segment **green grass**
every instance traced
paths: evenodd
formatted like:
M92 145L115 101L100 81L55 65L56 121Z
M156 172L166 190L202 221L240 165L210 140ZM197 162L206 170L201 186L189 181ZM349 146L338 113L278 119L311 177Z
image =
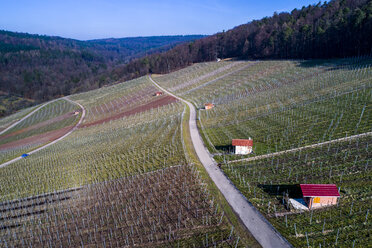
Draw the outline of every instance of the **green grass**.
M24 120L3 134L3 135L18 131L22 129L28 128L32 126L54 118L59 116L73 111L78 109L80 108L76 105L63 99L61 99L46 105L46 106L43 107L28 118Z
M269 112L258 117L253 117L247 120L231 120L229 124L221 125L220 123L213 125L214 120L207 119L203 125L207 126L204 131L217 149L221 152L225 152L231 143L231 139L254 137L254 151L255 155L259 155L303 146L372 131L372 121L370 118L372 111L372 96L370 90L359 90L350 93L335 97L314 102L300 104L286 109L273 109L271 113ZM236 159L240 156L229 156L229 159Z
M185 160L181 144L179 127L181 118L178 107L166 106L159 110L169 116L150 121L151 112L146 115L140 115L133 117L134 123L130 123L130 118L87 128L77 130L65 139L56 144L17 162L9 166L0 169L1 200L5 200L34 195L100 181L143 173L176 164L184 164ZM146 119L148 123L140 123Z
M42 145L48 143L38 138L31 142L30 140L25 140L22 144L22 140L34 136L48 133L49 132L59 130L63 128L70 127L72 128L80 118L81 115L73 115L72 112L80 108L74 104L63 99L62 99L55 102L48 104L6 132L0 136L0 145L4 146L0 151L0 162L4 162L12 159L24 153L26 153ZM11 119L20 118L18 113L11 117ZM19 142L16 144L11 142Z
M0 130L3 130L18 120L22 118L31 112L39 106L34 106L32 107L25 108L21 110L20 110L15 113L5 117L0 118Z
M126 202L124 208L129 208L137 214L148 203L154 210L145 212L151 224L155 219L151 216L158 216L158 212L170 198L177 207L167 205L165 212L173 231L171 240L167 240L169 226L165 223L156 223L158 229L167 228L157 234L158 242L149 242L148 235L138 233L137 229L147 233L152 228L153 224L139 228L136 215L134 215L131 225L135 227L133 239L135 243L161 247L165 246L198 247L215 243L217 247L245 247L247 242L246 233L238 228L231 232L232 225L239 224L226 202L222 204L215 187L213 195L209 191L209 182L205 183L194 167L189 165L183 144L181 128L183 124L182 120L183 106L179 101L171 104L93 126L78 129L65 139L43 150L4 168L0 168L0 201L7 201L80 186L87 187L90 193L95 188L99 188L90 201L83 200L91 193L82 194L82 199L75 199L68 203L59 203L48 211L48 216L38 216L39 220L27 224L28 230L33 229L33 233L50 232L54 235L44 236L44 240L52 240L56 232L67 234L59 224L60 218L64 218L71 227L82 225L80 235L70 232L72 239L69 241L63 238L55 241L67 246L82 244L90 244L89 237L85 236L86 219L102 217L91 222L98 226L101 232L98 238L105 237L107 242L117 242L109 235L105 236L110 229L117 238L120 230L132 233L130 226L124 226L123 222L118 223L119 213L112 214L113 218L107 216L120 206L114 200ZM105 88L71 97L89 109L108 105L128 96L139 96L143 89L152 89L149 80L142 78L119 86ZM191 207L190 215L196 211L201 215L195 219L190 216L186 221L185 227L180 228L177 224L178 211L185 206L184 200L189 199L183 195L188 192L183 186L197 182L194 186L190 186L196 193L189 196L190 200L197 202L197 207ZM115 194L123 194L134 182L138 184L146 182L146 190L155 190L154 194L159 194L159 197L150 198L143 194L139 185L135 186L135 194L130 193L125 196L110 198ZM30 233L17 230L17 239L5 235L8 244L20 242L20 237L25 237L24 241L36 244L40 242L27 235ZM194 179L190 180L175 178L174 166L179 165L192 172ZM160 182L166 184L168 188L160 193L156 190L159 185L158 180L148 179L141 181L143 177L152 177L153 173L161 176ZM89 122L112 115L115 111L98 116L88 110ZM147 101L146 97L137 99L129 106L138 106ZM110 184L128 180L120 191ZM77 207L69 210L65 207L80 204L85 201L82 208ZM253 240L248 240L248 244L258 246ZM107 222L107 225L101 225L103 216ZM56 216L58 221L51 220L49 216ZM149 203L144 199L151 199L157 202ZM213 221L206 224L206 216ZM101 195L106 190L111 193ZM221 224L219 221L224 211ZM127 241L121 240L122 245ZM208 208L213 205L212 211ZM72 222L71 215L75 216Z
M224 171L239 189L270 221L289 241L297 247L307 247L306 234L307 232L311 247L328 247L333 246L339 229L338 246L351 247L355 239L355 247L363 247L363 245L371 242L369 231L371 227L371 217L366 218L366 214L372 203L371 198L372 188L369 183L372 178L370 137L350 141L337 143L316 148L308 149L275 157L248 162L235 163L223 166ZM316 210L300 214L290 214L286 216L274 217L276 213L289 213L285 202L286 194L291 192L288 185L295 185L300 183L335 184L340 188L341 197L338 206ZM298 236L296 237L294 229L295 223Z
M213 102L217 106L210 110L200 110L198 126L204 141L211 153L215 153L215 159L220 162L249 157L232 155L231 139L252 137L254 141L254 155L266 154L372 131L371 110L372 96L371 92L372 62L370 58L317 61L263 61L252 64L210 83L195 83L195 87L187 90L183 97L201 107L206 102ZM370 204L371 188L367 182L371 181L369 137L349 143L337 143L319 148L304 150L299 153L289 154L278 157L237 164L225 165L224 171L239 189L269 220L295 247L311 247L350 246L360 247L371 242L368 232L371 228L370 217L363 222ZM277 196L262 189L272 188L276 185L285 185L298 183L335 183L341 187L342 198L338 207L329 208L314 211L311 224L309 220L312 213L292 214L287 216L287 225L284 217L273 217L275 213L287 211L282 203L283 197L281 190ZM180 70L172 76L163 76L175 82L174 88L183 78L187 78L187 69L184 76ZM210 70L199 70L198 77L203 78ZM324 219L326 223L324 233L318 231L323 227ZM296 224L297 238L294 232L294 224ZM352 204L355 212L349 213ZM166 79L162 84L167 85Z
M186 109L182 123L183 127L183 136L185 147L188 157L189 163L192 163L198 169L200 177L205 181L208 189L211 194L214 198L219 203L221 208L224 212L228 220L235 228L237 234L241 239L242 242L245 247L261 247L258 243L254 238L247 230L236 215L222 194L209 176L203 165L200 162L195 151L191 138L189 128L189 116L190 109L186 104Z
M156 79L162 86L171 89L199 107L206 102L214 102L217 106L208 112L201 109L199 127L208 148L213 152L225 152L233 138L253 137L255 154L264 154L371 131L371 58L321 61L278 61L203 63L166 75L158 75ZM371 165L370 137L348 142L338 143L256 161L225 165L223 170L241 191L293 245L300 247L327 247L331 246L360 247L371 242L370 233L371 227L370 216L366 217L371 201ZM227 219L222 232L226 235L231 226L235 227L236 235L240 237L242 246L259 246L244 228L199 161L192 145L188 127L188 108L182 120L183 105L178 102L98 125L79 129L64 140L56 144L0 170L0 200L4 201L77 186L110 181L160 170L176 165L194 164L212 200L217 203ZM72 96L72 99L84 105L87 109L86 123L109 117L131 108L152 101L151 92L157 89L145 77L120 84ZM341 189L341 200L338 206L300 214L292 213L284 217L274 217L278 213L284 214L288 211L283 203L284 186L298 183L336 183ZM216 229L179 240L181 245L190 246L207 241L204 235L219 235ZM221 161L236 159L235 155L222 154L214 157ZM47 119L44 115L28 121L23 128ZM55 111L51 109L46 116L51 116Z

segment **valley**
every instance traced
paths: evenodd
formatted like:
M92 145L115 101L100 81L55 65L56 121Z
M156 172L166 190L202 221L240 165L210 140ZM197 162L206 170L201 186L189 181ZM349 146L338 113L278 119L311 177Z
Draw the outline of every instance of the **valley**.
M2 243L45 245L62 233L67 234L61 223L80 227L66 239L59 239L62 244L88 245L92 242L106 242L145 246L150 243L155 246L169 246L178 245L192 247L196 244L219 246L252 246L277 247L278 241L266 243L269 239L256 236L279 232L278 239L284 241L280 247L327 246L338 242L358 246L369 241L368 231L370 227L369 209L371 190L368 183L370 179L371 95L372 60L368 57L348 59L312 61L310 67L303 66L311 61L235 61L200 63L169 74L146 76L119 84L69 96L65 99L56 100L24 113L7 117L8 123L0 136L3 162L21 153L31 154L0 169L1 200L4 207L2 223ZM292 187L302 183L333 183L338 186L341 196L337 206L302 212L291 208L288 202ZM59 132L61 137L65 129L75 125L80 119L80 124L68 136L41 150L31 153L41 144L40 134L47 136L51 132ZM253 155L233 155L232 138L253 138ZM115 217L123 211L133 211L125 226L120 226ZM131 193L135 199L124 202L127 187L138 187ZM169 221L156 218L157 211L169 211ZM106 213L107 223L101 219L93 220L92 213ZM180 205L179 212L164 207L164 200L160 200L163 191L166 206ZM22 228L35 230L37 235L25 237ZM217 186L217 190L204 182L209 176ZM90 207L92 199L102 199L102 204ZM207 110L203 109L206 102L214 103L214 108ZM223 183L232 185L233 192L227 191ZM238 207L235 195L241 197L242 206ZM244 224L234 221L234 211ZM245 227L253 236L243 237ZM18 236L9 235L9 230L17 230ZM145 190L144 184L158 182ZM71 204L76 204L76 210L65 208ZM196 151L196 157L190 151L190 143ZM82 106L86 112L82 119L81 108L75 102ZM269 231L263 231L268 219L270 223L267 227ZM205 227L205 233L199 231L200 225ZM253 209L242 208L245 203ZM189 119L191 126L184 130ZM98 222L103 230L98 230ZM169 226L159 232L164 225Z

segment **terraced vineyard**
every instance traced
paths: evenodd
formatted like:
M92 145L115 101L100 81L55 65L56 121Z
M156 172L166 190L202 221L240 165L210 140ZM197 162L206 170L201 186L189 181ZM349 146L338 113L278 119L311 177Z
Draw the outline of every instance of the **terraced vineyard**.
M157 83L165 87L170 86L169 79L178 82L187 77L188 72L195 75L193 82L203 81L203 83L190 84L188 89L179 95L195 104L199 109L199 128L205 144L216 160L222 164L222 169L238 188L295 247L328 247L332 246L353 247L364 247L372 242L370 238L371 224L369 209L372 190L369 184L371 180L371 135L343 142L337 142L276 156L236 163L229 163L234 160L278 152L360 134L364 134L372 131L371 109L372 99L372 61L368 56L348 59L320 61L277 61L233 62L229 63L241 63L240 69L214 79L206 80L217 63L210 63L208 70L195 65L170 75L156 76ZM299 183L333 183L340 187L341 199L338 206L301 213L288 209L287 199ZM254 140L253 155L234 155L230 140L239 138L246 139L250 137ZM206 102L213 102L216 106L208 111L203 108Z
M314 63L290 61L267 61L252 63L246 61L246 67L203 87L194 87L195 90L183 96L193 102L200 108L207 102L214 102L217 106L209 111L199 110L200 127L203 131L206 145L212 153L227 153L232 150L231 139L253 137L255 141L255 154L263 154L287 149L366 132L372 131L371 110L371 84L372 72L370 59L347 59ZM158 76L157 81L163 86L167 85L168 76ZM186 77L179 71L180 78ZM189 73L191 67L183 73Z
M80 116L74 112L79 110L79 107L66 100L62 99L50 103L46 105L26 119L22 121L2 134L0 136L0 163L4 161L9 160L44 144L54 140L71 130L80 117ZM22 114L14 114L14 119Z
M195 168L189 165L183 143L181 125L184 106L174 98L166 95L154 96L157 89L149 81L146 76L135 80L85 93L69 96L72 100L82 104L87 111L85 119L80 127L64 139L40 151L0 169L0 246L46 247L51 245L66 246L138 246L197 247L204 246L227 247L242 247L243 243L236 234L233 227L199 177ZM37 112L37 118L33 117L16 130L25 130L23 134L34 138L33 129L27 129L63 115L60 108L69 113L68 109L54 106L60 102L55 102Z
M372 178L371 161L372 152L371 145L371 136L351 141L336 143L270 158L248 162L229 164L222 166L223 170L244 195L254 204L287 239L297 247L305 247L309 245L313 247L330 247L334 246L355 247L364 247L372 242L370 232L372 227L369 213L372 203L371 196L372 188L370 183ZM298 191L295 185L300 183L329 184L336 184L339 188L341 196L338 206L297 214L289 209L288 197L299 198Z
M360 247L371 242L370 234L371 224L369 210L372 189L368 183L371 179L371 136L367 135L340 142L336 142L273 156L271 153L351 136L371 132L371 103L372 61L369 57L339 60L319 61L229 61L197 64L170 74L153 76L163 86L199 106L199 126L206 145L225 173L253 205L296 247L327 247L331 246ZM197 169L190 162L182 131L185 106L174 97L164 94L155 97L157 89L146 76L135 80L68 97L86 108L86 115L81 125L63 140L0 169L0 246L11 247L79 246L202 247L235 247L246 246L246 240L241 240L231 223L230 213L224 213L213 193L209 192ZM5 161L48 142L72 128L81 116L79 107L71 102L61 99L45 106L0 136L1 160ZM287 198L294 197L298 183L336 183L342 197L337 206L299 213L290 208ZM234 162L233 160L251 157L232 155L231 138L249 138L254 139L253 156L268 155L251 161ZM29 109L0 120L2 130L33 110ZM216 106L209 111L202 108L205 102L213 102Z
M70 97L88 108L87 118L82 127L60 142L26 158L16 162L9 167L2 168L0 183L2 185L0 190L2 200L24 197L91 183L138 174L170 166L186 163L182 145L180 127L183 109L182 105L174 100L168 104L150 109L140 109L131 115L118 118L112 118L119 113L127 113L126 107L121 112L113 110L105 112L103 116L94 115L90 110L98 106L104 106L104 95L108 100L112 92L114 100L120 92L117 85L111 89L106 88ZM142 96L142 88L151 86L147 79L143 78L122 86L122 92L127 93L129 87L132 96ZM134 108L147 104L139 100L137 105L133 102ZM157 99L149 90L147 98Z
M66 247L89 246L112 247L149 247L196 247L237 247L239 240L234 234L233 229L229 229L223 214L202 183L195 168L188 166L177 166L127 178L121 178L70 190L27 199L3 203L0 207L2 213L0 235L0 246L19 246L34 247L59 246Z
M21 110L14 114L9 116L4 117L0 119L0 131L2 131L8 127L12 124L19 120L23 117L25 116L34 109L38 107L39 106L35 106L35 107L26 108L22 110Z

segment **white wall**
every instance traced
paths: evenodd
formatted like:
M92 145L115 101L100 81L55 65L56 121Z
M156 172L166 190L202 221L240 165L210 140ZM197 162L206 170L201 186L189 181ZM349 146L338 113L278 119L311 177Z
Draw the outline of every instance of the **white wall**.
M252 151L252 147L244 146L236 146L235 149L235 154L246 155L246 154L250 154Z

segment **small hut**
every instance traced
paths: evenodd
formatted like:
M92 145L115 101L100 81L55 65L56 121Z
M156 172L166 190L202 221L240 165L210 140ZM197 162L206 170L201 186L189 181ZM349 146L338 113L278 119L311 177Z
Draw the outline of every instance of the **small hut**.
M233 139L232 142L232 146L235 146L235 154L244 155L252 153L253 144L253 140L250 138L248 139Z
M327 206L336 205L339 197L340 197L340 195L337 188L335 184L300 184L301 189L303 197L303 198L309 209L322 207Z
M205 108L206 110L211 109L215 106L213 103L205 103L204 106L205 104Z
M74 114L74 115L78 115L79 113L79 111L75 111Z
M155 91L155 96L159 96L163 95L163 92L159 91L157 91L156 93Z

